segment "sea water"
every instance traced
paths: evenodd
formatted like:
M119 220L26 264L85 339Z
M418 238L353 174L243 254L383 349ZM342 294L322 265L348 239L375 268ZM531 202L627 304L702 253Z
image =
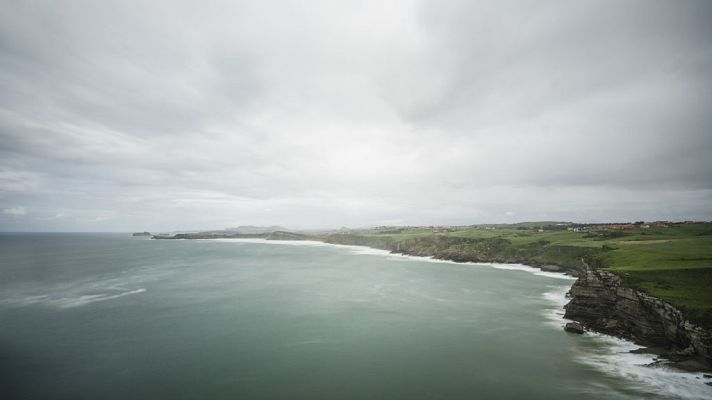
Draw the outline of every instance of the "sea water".
M252 240L153 240L121 234L1 234L0 247L0 399L565 399L710 398L712 389L701 374L683 373L651 366L652 356L628 353L637 347L628 342L591 333L582 336L563 332L563 303L572 278L519 265L464 264L393 255L379 250L317 243Z

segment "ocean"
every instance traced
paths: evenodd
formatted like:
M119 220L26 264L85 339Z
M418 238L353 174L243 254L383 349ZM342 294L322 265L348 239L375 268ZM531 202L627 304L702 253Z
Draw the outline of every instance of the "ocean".
M519 265L465 264L394 255L380 250L318 243L251 240L153 240L122 234L0 234L0 398L5 399L521 399L700 399L712 397L712 389L701 374L683 373L648 365L653 356L629 353L635 344L597 334L575 335L562 331L564 297L573 279Z

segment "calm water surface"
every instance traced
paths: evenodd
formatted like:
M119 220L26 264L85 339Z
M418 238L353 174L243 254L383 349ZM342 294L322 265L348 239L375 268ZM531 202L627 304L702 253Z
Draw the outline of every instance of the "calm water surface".
M373 250L330 245L270 243L243 241L158 241L113 234L1 234L0 239L0 382L3 399L526 399L569 399L704 398L712 394L703 377L641 366L651 360L646 356L628 354L630 344L597 335L578 336L562 332L561 307L570 279L524 271L523 267L444 263L400 257Z

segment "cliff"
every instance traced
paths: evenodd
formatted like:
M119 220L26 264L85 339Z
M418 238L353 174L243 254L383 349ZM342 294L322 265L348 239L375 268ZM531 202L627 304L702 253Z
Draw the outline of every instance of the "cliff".
M695 357L709 366L712 365L712 332L696 325L687 320L682 312L667 302L626 286L619 276L607 271L587 266L570 290L571 301L565 307L565 318L575 320L592 330L628 339L645 346L665 348L667 352L666 356L673 359Z
M443 235L430 235L397 240L389 236L368 236L353 234L331 234L319 239L325 242L335 244L355 245L364 246L386 250L400 254L429 257L460 262L489 262L525 264L546 270L566 273L578 277L582 258L591 263L596 263L596 257L602 250L582 247L553 245L544 240L524 245L515 245L510 240L499 238L474 238Z

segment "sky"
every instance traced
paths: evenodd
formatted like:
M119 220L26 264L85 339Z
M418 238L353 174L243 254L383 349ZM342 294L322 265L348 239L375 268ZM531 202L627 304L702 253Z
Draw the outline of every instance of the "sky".
M712 219L712 1L429 1L106 1L0 0L0 223L0 231L162 231L223 228L244 225L279 225L294 229L361 227L384 225L456 225L547 220L584 222Z

